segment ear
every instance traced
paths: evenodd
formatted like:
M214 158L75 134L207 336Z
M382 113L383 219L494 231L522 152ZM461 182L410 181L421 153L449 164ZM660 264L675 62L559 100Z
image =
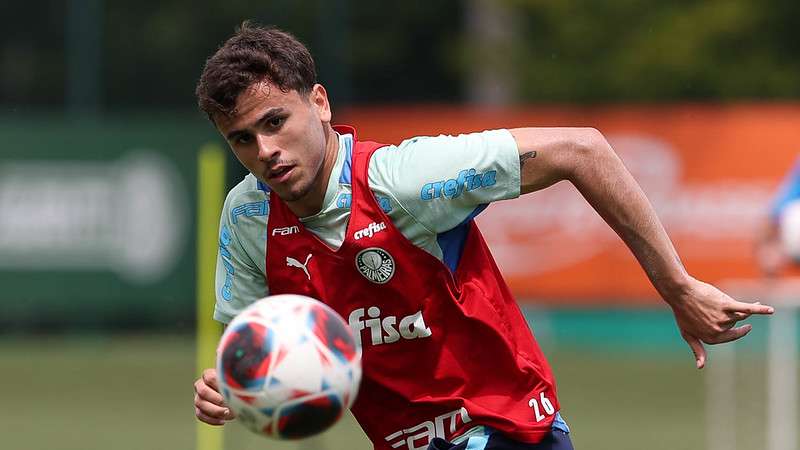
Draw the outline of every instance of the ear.
M309 97L311 103L317 111L321 121L324 123L330 123L332 115L327 93L324 87L320 84L315 84L310 92Z

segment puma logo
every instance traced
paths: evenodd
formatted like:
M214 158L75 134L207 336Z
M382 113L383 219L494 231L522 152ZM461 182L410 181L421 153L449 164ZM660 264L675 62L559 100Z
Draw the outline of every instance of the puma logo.
M310 273L308 272L307 265L313 254L308 254L307 259L306 257L305 263L300 263L298 260L291 257L286 257L287 266L302 269L310 281Z

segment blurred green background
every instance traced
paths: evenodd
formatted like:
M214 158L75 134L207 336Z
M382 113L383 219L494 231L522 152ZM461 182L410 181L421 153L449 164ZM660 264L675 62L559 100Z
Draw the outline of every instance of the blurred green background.
M320 81L328 88L334 107L432 103L496 106L544 104L796 101L800 96L800 2L785 0L640 1L440 0L377 3L361 0L233 2L192 1L67 0L0 3L0 318L0 399L0 448L13 450L194 449L193 382L195 375L196 154L201 145L222 142L194 104L194 87L206 58L246 19L279 26L296 34L316 56ZM712 350L711 370L697 371L666 310L610 309L601 305L594 309L524 309L555 370L564 414L578 449L709 449L706 391L720 373L713 370L717 349ZM755 320L754 335L736 346L736 422L729 427L739 449L765 449L765 320ZM286 448L329 450L370 448L363 435L349 419L318 439L279 445L251 435L235 423L227 427L226 444L229 449ZM229 155L227 183L230 187L245 173ZM149 224L135 221L145 209L155 220ZM81 199L99 195L90 210Z

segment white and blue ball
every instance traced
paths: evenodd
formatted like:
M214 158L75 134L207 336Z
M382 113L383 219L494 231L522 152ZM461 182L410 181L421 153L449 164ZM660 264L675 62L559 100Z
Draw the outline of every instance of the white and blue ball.
M240 422L256 433L280 439L298 439L318 434L333 425L354 402L361 379L361 351L349 326L334 310L319 301L301 295L276 295L259 300L241 312L229 325L222 337L217 352L217 369L221 392L230 408L236 413Z

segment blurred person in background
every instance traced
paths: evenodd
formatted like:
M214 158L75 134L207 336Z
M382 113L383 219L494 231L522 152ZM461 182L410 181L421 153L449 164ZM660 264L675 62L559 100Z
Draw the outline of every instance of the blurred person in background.
M239 311L265 295L291 293L313 296L330 305L349 321L363 347L364 381L352 411L376 449L409 448L449 449L572 449L569 430L561 416L553 376L473 220L489 203L544 189L562 180L570 181L631 249L659 294L671 306L680 332L694 353L698 369L706 363L704 345L738 340L750 331L750 325L735 326L752 314L772 314L772 307L739 302L688 274L642 190L600 132L590 128L525 128L487 131L465 135L411 138L396 146L359 141L353 128L331 126L332 112L325 88L317 82L313 59L302 43L283 31L244 24L207 62L197 88L198 102L249 173L229 194L222 211L214 318L227 324ZM195 383L195 415L203 422L218 426L234 418L219 392L216 369L207 369ZM424 444L416 433L443 417L450 417L450 427L438 427ZM409 327L401 337L385 328L398 321Z
M763 274L769 278L781 275L794 274L800 269L800 158L798 158L794 165L784 178L772 202L767 222L762 231L757 244L756 255L759 266Z

